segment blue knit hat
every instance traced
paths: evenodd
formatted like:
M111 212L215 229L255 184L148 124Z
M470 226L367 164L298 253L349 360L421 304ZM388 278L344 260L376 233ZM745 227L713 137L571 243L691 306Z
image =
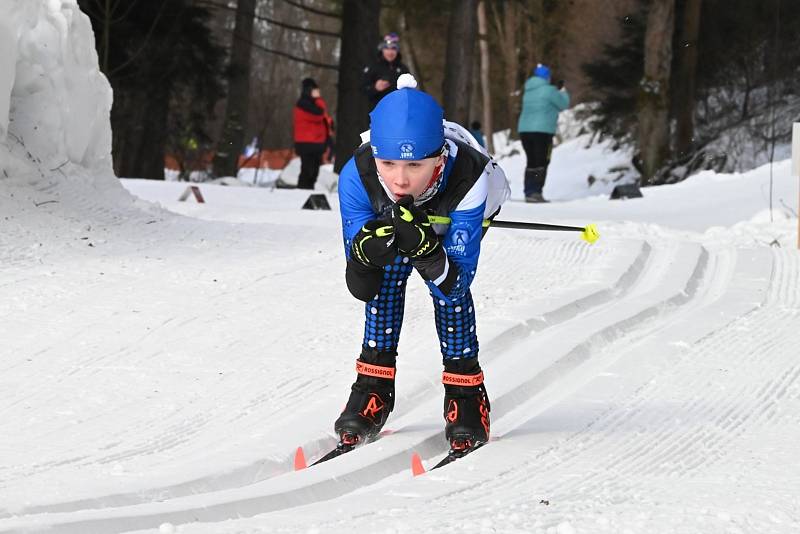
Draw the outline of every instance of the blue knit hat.
M436 156L444 144L443 111L435 99L426 93L415 89L416 82L411 75L403 74L398 80L398 89L383 97L370 114L370 142L374 156L382 159L395 160L419 160Z
M551 72L549 68L545 65L540 63L535 67L533 74L535 76L549 81L551 77Z

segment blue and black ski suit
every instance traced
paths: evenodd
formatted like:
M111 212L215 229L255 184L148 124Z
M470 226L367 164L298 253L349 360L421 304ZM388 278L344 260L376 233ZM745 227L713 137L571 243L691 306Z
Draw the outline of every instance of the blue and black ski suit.
M492 159L471 143L472 138L460 126L445 121L445 133L449 151L438 193L420 207L430 214L449 217L450 225L433 225L446 253L437 280L426 280L433 299L436 325L442 355L445 360L473 358L479 356L475 320L475 312L470 287L477 271L484 220L495 215L509 195L509 188L504 174ZM356 152L353 158L344 166L339 178L339 194L345 253L348 259L346 276L348 287L354 296L366 302L363 348L396 353L403 318L406 283L413 269L413 260L400 254L392 264L382 269L365 267L350 258L352 240L366 222L377 219L390 219L393 200L379 178L370 145L366 142Z

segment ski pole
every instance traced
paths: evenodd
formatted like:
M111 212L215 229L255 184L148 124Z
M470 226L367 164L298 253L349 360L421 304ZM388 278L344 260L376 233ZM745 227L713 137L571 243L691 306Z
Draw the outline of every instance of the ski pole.
M599 238L599 233L595 224L590 224L584 227L557 225L541 223L510 221L494 220L487 219L483 221L483 227L490 227L536 230L551 231L572 231L581 232L581 238L591 244L595 243ZM448 225L452 222L450 217L443 216L429 215L428 219L431 224L437 224Z

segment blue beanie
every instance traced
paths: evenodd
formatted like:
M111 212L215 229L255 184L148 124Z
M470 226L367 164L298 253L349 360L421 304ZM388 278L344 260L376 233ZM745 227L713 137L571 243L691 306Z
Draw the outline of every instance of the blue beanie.
M437 151L444 145L443 111L435 99L426 93L412 88L405 87L394 91L383 97L370 114L370 142L374 156L382 159L395 160L419 160L438 155Z
M549 81L551 76L551 71L547 66L540 63L535 67L533 74L535 76Z

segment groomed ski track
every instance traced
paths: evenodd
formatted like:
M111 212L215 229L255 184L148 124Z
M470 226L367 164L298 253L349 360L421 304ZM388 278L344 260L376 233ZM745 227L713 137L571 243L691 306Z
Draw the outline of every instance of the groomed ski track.
M0 373L26 388L0 393L3 432L15 445L54 440L41 461L31 463L21 451L0 464L0 495L26 495L0 512L0 532L106 533L156 529L162 523L184 524L184 532L258 532L258 523L241 520L272 511L271 532L294 532L311 523L323 531L389 529L407 515L419 531L543 531L592 520L597 532L614 532L618 525L688 533L707 520L708 531L788 531L799 526L800 489L791 475L781 487L781 461L794 462L791 448L762 449L759 436L770 435L772 444L797 438L800 395L800 288L798 255L778 249L710 245L664 233L605 224L606 236L597 247L560 236L492 230L485 240L480 273L474 285L483 365L492 402L492 444L447 468L412 480L408 468L412 450L430 467L448 449L442 437L440 368L427 292L415 276L411 280L398 367L398 399L384 439L333 461L301 472L292 472L292 447L302 444L311 461L335 443L327 432L346 394L361 333L360 308L346 301L336 215L314 213L304 226L220 225L178 217L139 202L124 209L107 209L108 198L92 201L79 184L66 187L44 182L27 195L60 201L38 209L33 230L45 255L30 252L30 224L5 236L0 294L9 304L0 315L7 329L36 321L44 334L10 342ZM106 486L100 482L71 499L68 480L83 470L114 475L124 483ZM719 498L731 490L749 512L738 519ZM159 475L158 470L198 463L203 474L189 479L179 470ZM111 331L91 310L97 306L120 321ZM72 394L81 397L76 406L50 413ZM121 374L127 390L121 392L106 382ZM246 452L226 464L237 441ZM321 311L315 301L322 294L333 309ZM45 487L52 476L61 481L63 491ZM157 302L135 299L137 294L161 296ZM752 513L754 500L764 503L764 514ZM13 436L12 427L26 421L23 433ZM170 379L183 384L172 396ZM151 476L127 473L135 466ZM197 390L189 386L200 368ZM218 370L214 359L230 357ZM282 439L270 448L271 432Z

